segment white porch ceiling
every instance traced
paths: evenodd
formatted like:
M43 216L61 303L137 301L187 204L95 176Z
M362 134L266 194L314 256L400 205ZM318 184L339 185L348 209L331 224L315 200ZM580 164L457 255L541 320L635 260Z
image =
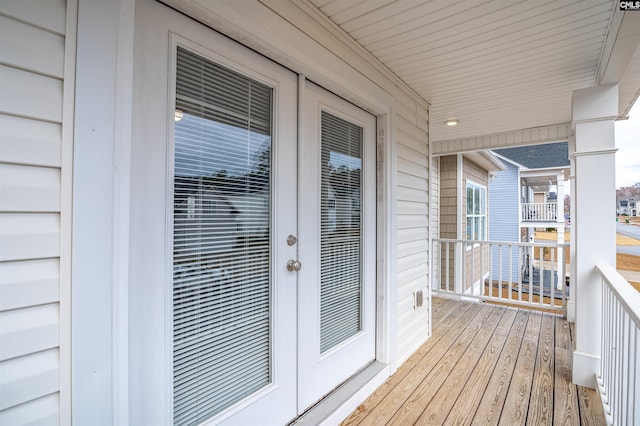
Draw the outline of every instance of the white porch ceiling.
M603 0L545 1L479 0L309 0L324 14L431 104L430 121L431 139L435 141L457 139L571 122L571 96L574 89L594 86L607 63L621 17L617 1ZM640 86L640 53L637 51L620 84L620 115L624 115L637 97ZM449 127L443 123L450 118L461 120L457 126Z

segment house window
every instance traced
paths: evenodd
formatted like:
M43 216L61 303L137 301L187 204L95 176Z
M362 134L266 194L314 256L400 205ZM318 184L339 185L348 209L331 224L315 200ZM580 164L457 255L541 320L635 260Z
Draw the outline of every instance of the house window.
M485 187L469 181L467 181L466 188L466 217L467 233L466 231L467 240L487 240L487 206L486 197L487 191Z

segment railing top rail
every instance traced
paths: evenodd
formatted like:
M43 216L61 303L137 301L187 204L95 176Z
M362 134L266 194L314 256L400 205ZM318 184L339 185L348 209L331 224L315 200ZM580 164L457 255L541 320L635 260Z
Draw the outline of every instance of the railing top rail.
M540 247L563 248L569 248L570 244L568 243L561 243L551 242L551 241L542 243L538 242L533 243L525 242L502 241L484 240L469 240L459 239L437 238L433 238L433 242L454 243L483 244L492 245L502 245L524 247Z
M628 313L631 320L638 326L640 326L640 292L636 291L612 266L601 264L597 264L596 269L601 275L604 281L614 293Z
M520 203L523 205L551 205L549 204L557 205L557 202L555 201L551 202L541 203Z

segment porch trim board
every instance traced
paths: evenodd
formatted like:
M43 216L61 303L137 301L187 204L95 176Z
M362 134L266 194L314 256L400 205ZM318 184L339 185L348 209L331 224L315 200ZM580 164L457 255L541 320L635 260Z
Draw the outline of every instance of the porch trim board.
M566 141L573 134L571 126L571 122L553 125L530 128L466 138L446 140L431 141L432 147L433 155L442 155L503 148L521 146L543 144Z

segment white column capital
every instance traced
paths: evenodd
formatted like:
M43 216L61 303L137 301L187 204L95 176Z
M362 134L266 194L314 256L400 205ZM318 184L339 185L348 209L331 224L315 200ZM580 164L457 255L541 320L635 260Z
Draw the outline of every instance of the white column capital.
M589 88L574 90L572 96L572 128L575 129L577 124L605 120L614 120L618 114L618 84L599 86Z

